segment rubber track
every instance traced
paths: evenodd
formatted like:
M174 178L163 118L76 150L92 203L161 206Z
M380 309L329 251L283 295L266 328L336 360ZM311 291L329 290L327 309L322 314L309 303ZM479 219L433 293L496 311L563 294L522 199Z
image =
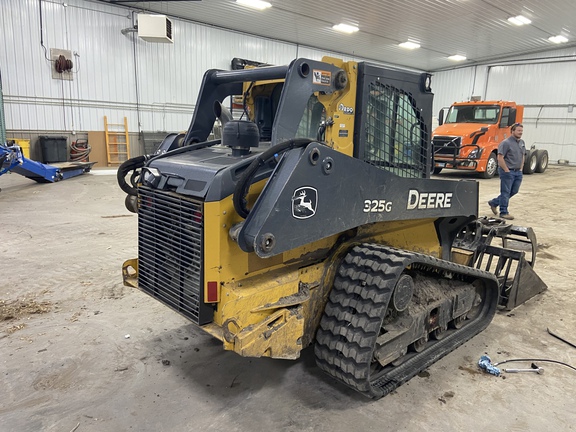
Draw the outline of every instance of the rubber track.
M495 314L498 298L498 284L495 276L487 272L441 260L428 256L375 244L364 244L355 247L346 255L340 266L316 336L315 353L318 366L336 379L369 397L377 399L386 395L403 383L486 328ZM424 272L472 282L475 278L485 280L486 296L483 312L475 320L468 323L460 330L439 341L383 375L373 379L370 368L376 343L394 286L407 265Z

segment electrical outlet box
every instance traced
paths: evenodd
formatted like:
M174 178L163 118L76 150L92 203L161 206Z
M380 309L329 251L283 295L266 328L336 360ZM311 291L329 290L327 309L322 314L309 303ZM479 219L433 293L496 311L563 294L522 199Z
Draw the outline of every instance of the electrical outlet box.
M163 15L138 14L138 36L145 41L159 43L173 43L172 22L169 18Z

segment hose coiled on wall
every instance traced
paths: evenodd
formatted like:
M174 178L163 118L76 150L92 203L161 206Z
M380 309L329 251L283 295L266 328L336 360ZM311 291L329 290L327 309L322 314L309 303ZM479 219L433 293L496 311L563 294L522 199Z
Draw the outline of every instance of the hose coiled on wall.
M86 140L78 140L70 143L70 159L72 162L87 161L89 155L91 151L91 147Z

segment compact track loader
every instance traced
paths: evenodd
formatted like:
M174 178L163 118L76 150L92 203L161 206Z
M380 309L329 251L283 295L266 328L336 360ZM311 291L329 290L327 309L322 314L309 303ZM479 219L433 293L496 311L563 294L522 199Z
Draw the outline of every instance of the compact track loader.
M186 133L169 135L154 155L131 158L118 169L118 182L127 195L126 206L138 214L138 258L124 263L124 283L135 286L181 314L242 356L297 359L303 349L312 344L319 368L370 398L382 397L484 329L499 307L513 307L546 287L532 269L535 257L525 258L535 244L533 231L478 218L478 182L429 179L432 162L430 138L432 103L429 75L389 70L375 65L325 58L321 61L297 59L287 66L270 66L231 71L210 70L205 73L190 127ZM517 250L493 245L495 239L528 245ZM222 123L222 139L208 140L217 118ZM222 104L227 102L241 110L235 115Z

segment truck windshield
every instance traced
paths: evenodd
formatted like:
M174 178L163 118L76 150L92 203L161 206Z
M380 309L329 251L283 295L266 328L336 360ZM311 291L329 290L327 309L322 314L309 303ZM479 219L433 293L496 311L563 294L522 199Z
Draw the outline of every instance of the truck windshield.
M494 124L498 122L500 111L500 107L497 105L462 105L458 106L451 106L448 112L445 123L473 123Z

